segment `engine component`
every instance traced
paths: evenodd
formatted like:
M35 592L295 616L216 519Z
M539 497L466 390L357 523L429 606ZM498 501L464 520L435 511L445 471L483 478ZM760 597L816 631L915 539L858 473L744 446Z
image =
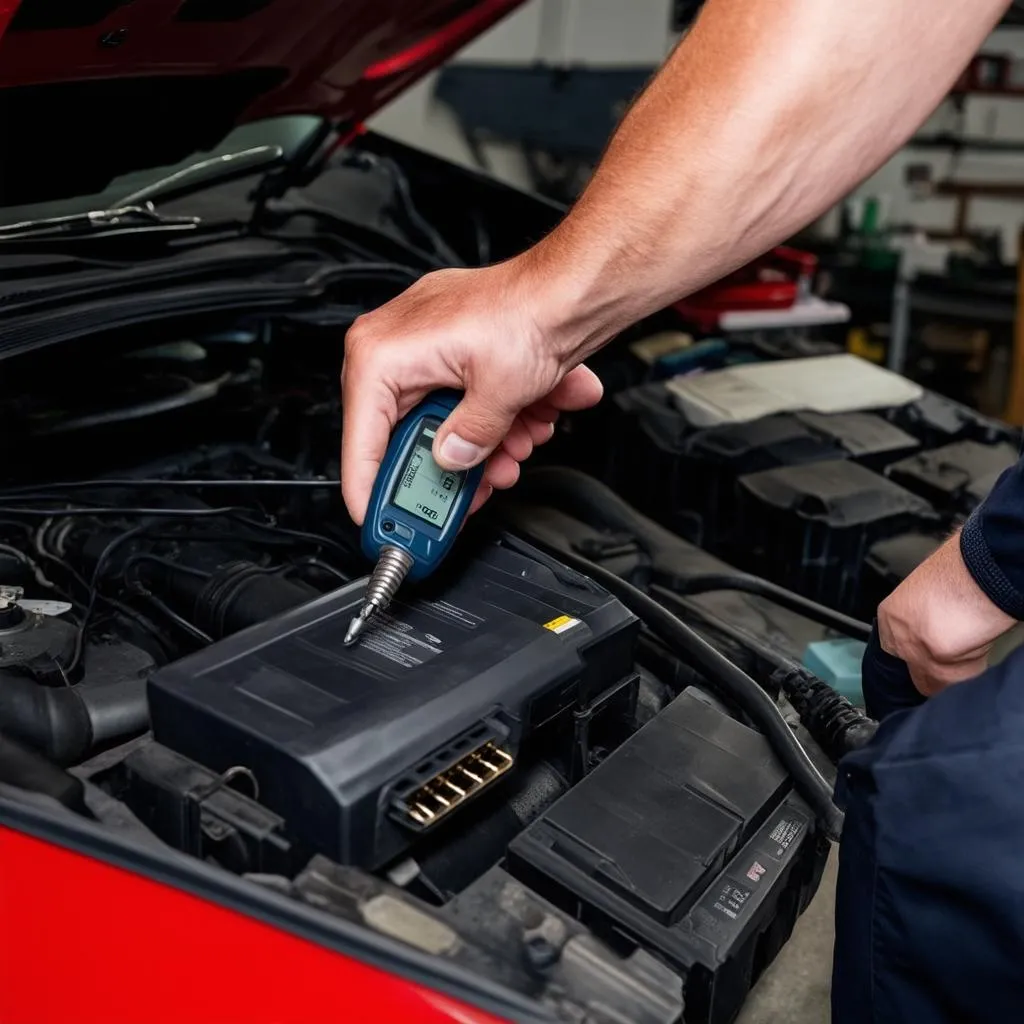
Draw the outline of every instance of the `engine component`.
M1001 473L1016 462L1018 454L1016 448L1005 442L989 445L968 440L958 442L918 454L891 464L887 472L891 479L935 504L938 508L951 514L968 513L987 496Z
M603 567L589 562L574 553L562 554L567 562L589 572L630 608L643 616L644 623L669 648L691 660L720 692L764 731L767 740L792 775L798 788L812 806L831 836L838 839L842 824L842 814L834 804L830 787L797 739L773 699L751 678L690 627L645 593Z
M66 765L78 762L97 746L141 732L145 729L148 719L145 691L145 680L142 676L102 685L90 685L86 682L72 687L57 688L41 685L30 678L6 673L0 679L0 728L41 752L57 764Z
M217 640L247 627L267 620L318 596L320 592L302 581L285 579L280 573L271 573L251 562L237 561L223 566L207 579L195 575L186 567L153 563L144 566L146 579L168 597L169 603L181 607L198 627Z
M767 576L830 606L849 611L855 607L863 560L868 548L878 540L937 520L936 514L927 501L860 465L847 460L785 467L741 477L738 527L754 554L754 561Z
M849 457L877 470L892 460L908 454L920 447L919 441L898 427L875 414L858 412L831 414L823 414L807 411L796 414L797 419L819 435L832 438Z
M863 612L867 617L873 617L878 606L910 573L940 546L941 540L938 536L916 532L910 532L885 539L872 545L867 554L861 582L860 604Z
M916 401L887 411L887 418L918 438L924 446L930 448L957 440L968 439L990 444L998 440L1012 440L1014 431L1006 425L982 416L978 412L934 392L927 391Z
M0 783L11 785L48 796L72 810L88 816L84 796L84 786L82 781L63 771L46 758L34 751L22 746L7 736L0 735Z
M683 975L687 1022L717 1024L732 1021L756 977L783 944L822 872L828 851L805 804L791 792L789 779L764 739L691 689L630 739L509 845L509 868L514 875L562 908L574 908L599 936L624 936L659 957Z
M257 803L258 787L244 769L217 774L152 741L131 752L103 782L115 790L141 821L168 845L205 861L213 861L239 874L253 872L291 874L300 868L305 859L285 838L282 819Z
M68 681L62 669L72 661L77 632L74 626L60 618L26 611L21 605L5 599L0 599L0 670L18 669L29 673L37 680L51 685L66 686Z
M671 970L641 949L624 958L589 934L588 929L498 868L489 869L473 885L444 908L429 907L371 876L316 855L288 890L296 897L334 915L393 938L399 938L416 949L451 962L464 971L491 977L515 992L528 993L551 1010L553 1020L640 1024L678 1024L683 1009L680 980ZM535 1004L524 1006L522 1016L533 1020Z
M814 737L828 757L836 764L846 754L865 746L874 736L878 723L823 681L808 671L797 669L781 669L773 676L800 716L802 723Z
M258 781L261 803L286 819L289 835L342 862L377 868L498 784L534 740L634 675L633 648L640 623L604 590L536 552L533 557L488 544L444 572L413 602L398 601L356 647L344 648L345 629L362 596L360 586L349 586L167 666L152 677L149 694L155 739L167 747L218 772L242 766Z
M849 458L871 468L881 469L889 462L911 453L920 445L914 437L876 414L858 412L823 414L810 411L774 414L750 421L698 428L674 402L665 384L639 386L616 397L621 429L612 449L626 448L630 456L613 455L612 481L637 504L671 528L730 559L743 563L747 541L736 522L737 482L741 476L780 467Z

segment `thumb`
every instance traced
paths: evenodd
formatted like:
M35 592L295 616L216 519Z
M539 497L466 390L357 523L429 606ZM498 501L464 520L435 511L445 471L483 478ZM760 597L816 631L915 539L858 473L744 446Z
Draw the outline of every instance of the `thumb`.
M433 445L433 455L439 465L448 470L463 470L471 468L484 461L505 438L512 426L519 410L508 408L483 394L481 388L467 393L439 429Z

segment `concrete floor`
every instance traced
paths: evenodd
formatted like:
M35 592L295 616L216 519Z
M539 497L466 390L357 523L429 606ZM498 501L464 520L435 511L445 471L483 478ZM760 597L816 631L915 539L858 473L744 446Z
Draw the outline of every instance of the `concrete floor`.
M818 892L809 907L796 924L793 935L775 961L758 982L736 1024L827 1024L830 1018L829 1005L830 979L834 933L833 922L836 877L837 849L833 848Z

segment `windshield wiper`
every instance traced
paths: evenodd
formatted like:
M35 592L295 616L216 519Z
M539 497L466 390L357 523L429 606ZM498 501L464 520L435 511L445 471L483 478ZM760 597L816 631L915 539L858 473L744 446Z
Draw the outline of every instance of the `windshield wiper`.
M157 198L163 201L274 167L283 162L284 149L276 145L263 145L198 161L126 195L110 208L56 217L24 221L0 226L0 242L27 239L98 237L118 234L192 231L204 224L199 216L169 215L158 212L152 201Z
M98 237L109 234L120 234L136 232L175 232L195 230L202 222L197 216L170 216L159 213L150 203L143 205L125 205L116 208L0 225L0 241L24 239L69 238L85 236Z
M150 202L157 197L163 201L187 194L214 184L224 183L253 173L258 170L271 168L283 162L284 148L278 145L262 145L198 161L153 182L123 197L119 202L119 206L136 205L143 201Z

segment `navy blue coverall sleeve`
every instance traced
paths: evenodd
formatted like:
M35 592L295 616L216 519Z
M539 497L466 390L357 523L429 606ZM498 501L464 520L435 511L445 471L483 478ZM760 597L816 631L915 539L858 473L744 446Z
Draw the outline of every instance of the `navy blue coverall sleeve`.
M991 601L1013 618L1024 621L1024 458L1002 474L990 494L965 523L960 536L961 553L968 570Z
M867 711L883 722L872 744L841 762L837 798L847 813L841 844L833 989L833 1024L993 1024L1024 1019L1024 647L976 679L952 687L926 702L914 688L905 663L881 650L874 629L863 663L863 684ZM1002 475L989 498L970 518L961 532L961 551L969 571L989 598L1007 614L1024 620L1024 462Z

